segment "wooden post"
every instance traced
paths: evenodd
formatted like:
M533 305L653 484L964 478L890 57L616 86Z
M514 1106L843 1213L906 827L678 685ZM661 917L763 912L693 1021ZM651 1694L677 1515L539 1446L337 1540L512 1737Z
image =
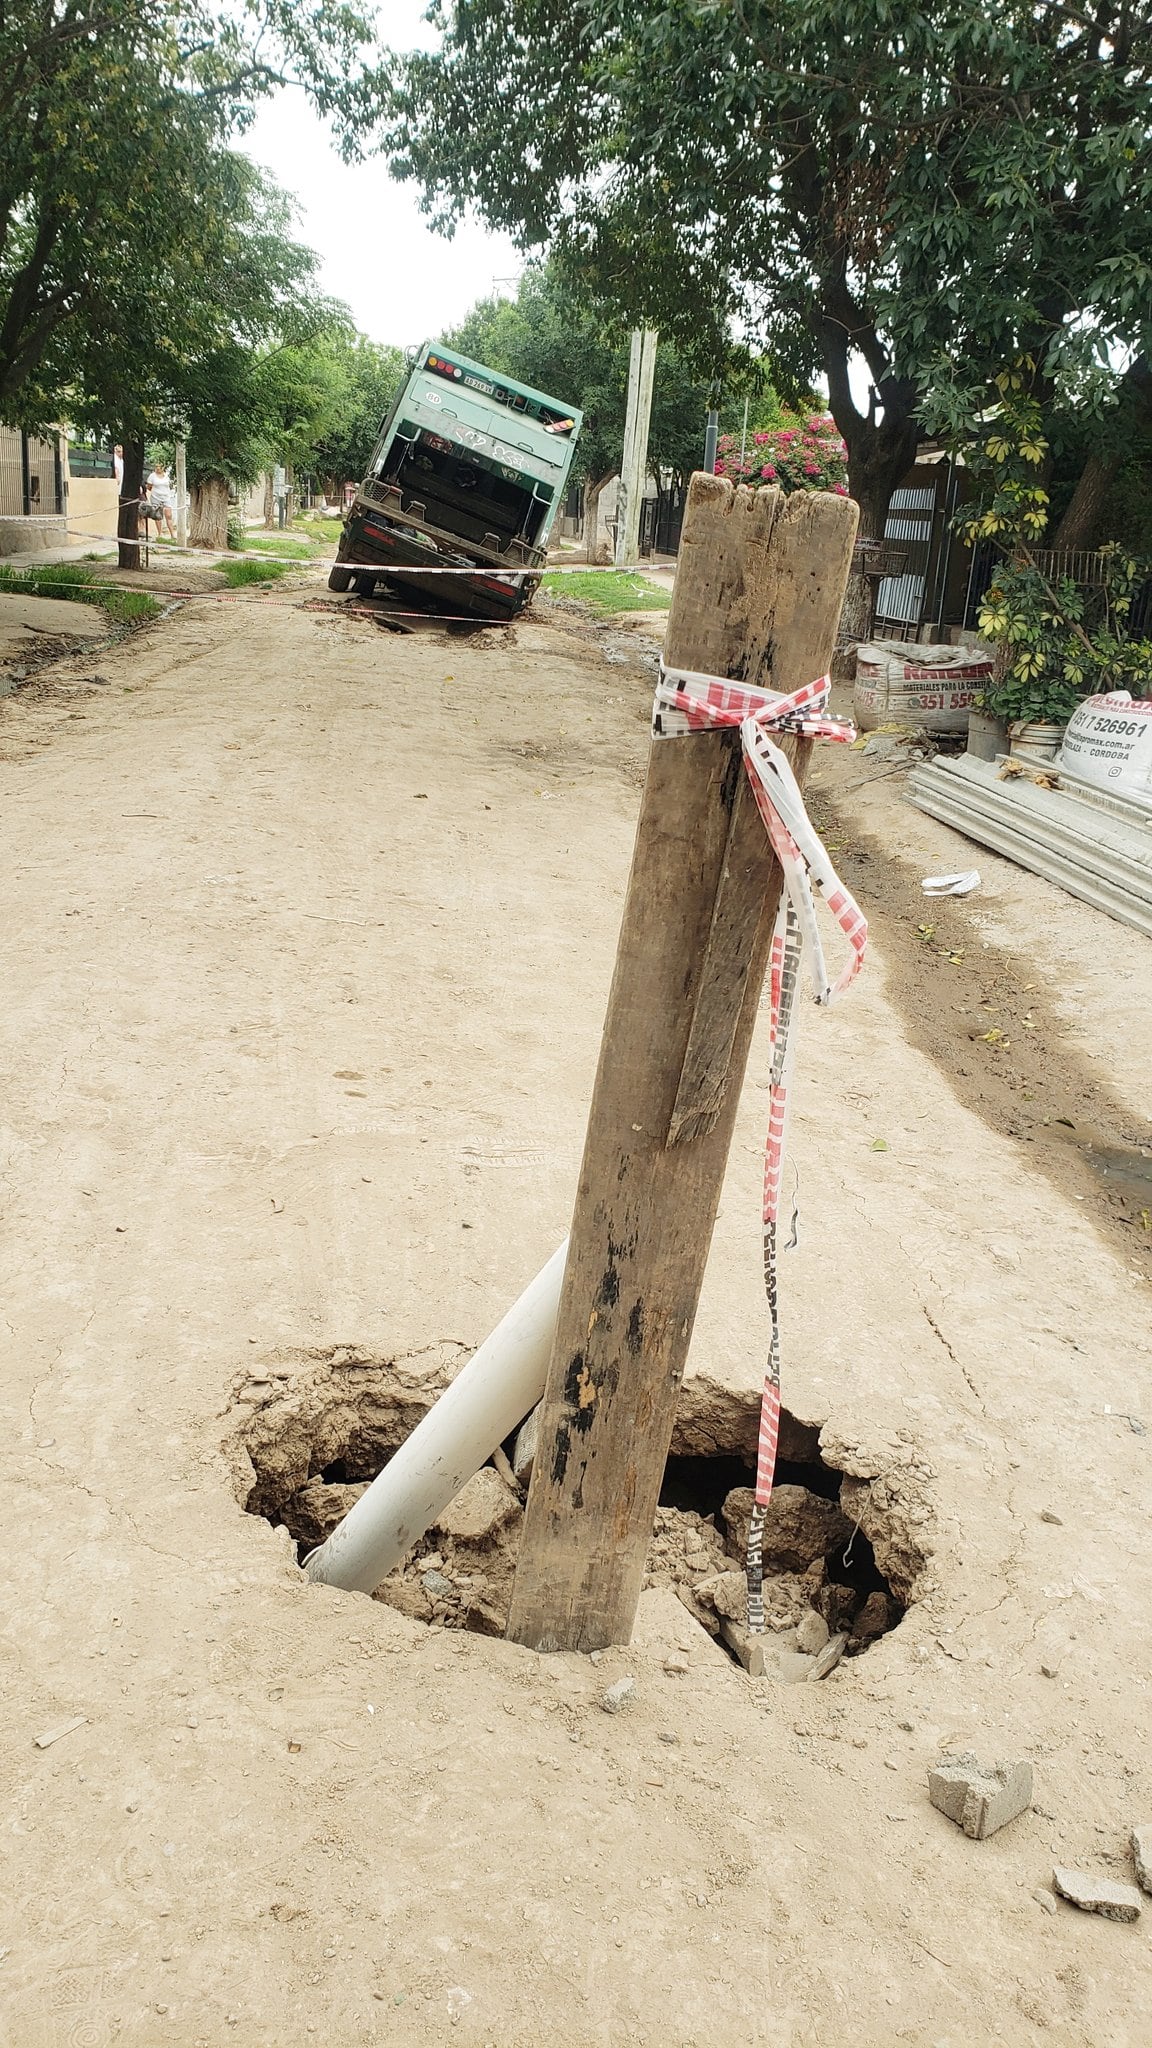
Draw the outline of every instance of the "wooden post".
M509 1638L541 1650L591 1650L630 1638L773 927L781 878L742 766L737 732L658 740L652 745L589 1123L508 1629ZM692 479L666 642L668 664L788 691L825 673L831 657L856 526L856 506L831 494L757 492L699 473ZM802 775L810 743L792 742L792 758Z

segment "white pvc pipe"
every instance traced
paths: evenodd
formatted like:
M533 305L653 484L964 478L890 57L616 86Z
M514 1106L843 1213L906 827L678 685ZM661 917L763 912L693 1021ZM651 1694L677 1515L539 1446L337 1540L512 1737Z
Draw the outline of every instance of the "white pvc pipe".
M545 1385L567 1253L566 1239L322 1546L305 1559L305 1570L311 1579L348 1590L371 1593L419 1539L444 1508L539 1401Z

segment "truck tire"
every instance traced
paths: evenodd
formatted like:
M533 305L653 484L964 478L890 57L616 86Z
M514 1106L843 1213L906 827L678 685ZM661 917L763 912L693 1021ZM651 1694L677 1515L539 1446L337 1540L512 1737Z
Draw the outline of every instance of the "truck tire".
M337 592L346 592L351 586L353 572L347 567L337 564L330 571L328 582L328 589Z
M354 584L356 592L359 596L366 598L372 598L375 593L377 580L375 576L361 575L354 576Z

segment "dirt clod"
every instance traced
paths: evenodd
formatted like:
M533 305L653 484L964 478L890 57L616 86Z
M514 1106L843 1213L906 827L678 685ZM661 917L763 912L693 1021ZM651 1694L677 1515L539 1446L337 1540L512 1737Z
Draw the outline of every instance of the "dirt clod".
M797 1486L784 1484L774 1488L765 1519L763 1542L764 1563L786 1572L801 1573L817 1559L824 1559L835 1546L845 1547L852 1534L852 1525L836 1504ZM754 1496L752 1488L736 1488L726 1496L722 1511L731 1556L741 1557L745 1554Z
M353 1484L326 1484L322 1478L314 1478L299 1489L286 1503L281 1513L281 1519L295 1540L303 1547L312 1548L323 1543L366 1490L368 1482Z
M441 1535L457 1542L484 1544L494 1539L511 1523L519 1520L521 1509L518 1498L492 1466L486 1466L472 1477L439 1516L435 1526Z
M635 1696L636 1690L634 1678L625 1676L616 1681L605 1690L601 1697L600 1703L603 1710L609 1714L618 1714Z
M796 1631L796 1647L802 1653L813 1656L824 1650L829 1640L830 1633L827 1622L815 1609L811 1609L801 1618Z

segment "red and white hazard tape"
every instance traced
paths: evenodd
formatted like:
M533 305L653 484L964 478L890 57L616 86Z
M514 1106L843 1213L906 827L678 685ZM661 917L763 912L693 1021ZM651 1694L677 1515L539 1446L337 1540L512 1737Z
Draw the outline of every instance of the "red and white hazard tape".
M706 675L667 668L662 662L651 724L655 738L728 728L740 729L744 763L756 802L783 873L783 889L770 960L772 1054L769 1123L764 1166L763 1223L764 1278L770 1318L770 1344L762 1398L754 1502L747 1547L748 1615L750 1632L763 1632L763 1532L775 1471L780 1411L780 1339L777 1275L777 1235L789 1091L794 1053L793 1017L799 973L806 956L818 1005L832 1002L848 987L863 963L868 929L860 909L840 880L808 816L791 764L770 735L784 732L848 743L856 737L852 723L827 712L831 680L826 676L785 695ZM835 984L830 981L815 911L814 882L848 942L850 954Z

